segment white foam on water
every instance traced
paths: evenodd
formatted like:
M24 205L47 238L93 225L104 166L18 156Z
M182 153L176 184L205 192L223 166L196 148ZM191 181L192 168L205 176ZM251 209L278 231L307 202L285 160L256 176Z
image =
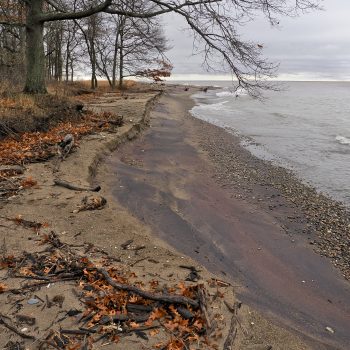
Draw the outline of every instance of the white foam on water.
M226 110L225 103L226 105L227 101L223 101L221 102L210 104L201 104L192 108L192 110L190 111L193 115L193 113L200 114L200 112L212 111L214 112Z
M241 144L259 158L267 160L291 170L304 181L316 186L318 190L328 194L350 206L349 169L347 165L350 148L350 136L345 130L350 130L350 103L347 97L350 83L325 83L299 82L297 83L288 83L288 90L280 92L268 92L266 101L259 101L249 98L244 90L236 92L231 83L218 90L208 90L207 93L202 92L193 96L198 104L191 111L193 116L223 128L236 135L249 137ZM335 106L338 112L334 114Z
M233 90L229 88L225 88L224 90L216 93L216 96L219 97L235 97L247 95L247 92L243 89L241 89Z
M350 138L345 137L340 135L339 135L335 138L340 144L345 145L350 145Z

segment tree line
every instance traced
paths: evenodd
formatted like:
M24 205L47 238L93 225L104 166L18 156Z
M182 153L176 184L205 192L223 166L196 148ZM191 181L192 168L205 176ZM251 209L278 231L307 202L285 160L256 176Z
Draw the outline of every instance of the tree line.
M158 18L167 13L172 13L183 18L193 35L194 45L202 55L204 67L210 71L230 72L237 82L237 86L244 88L254 96L262 89L270 88L265 80L274 75L277 66L261 57L262 45L249 41L243 40L239 32L242 25L262 14L274 26L278 25L280 16L293 16L308 10L318 8L320 0L119 0L2 0L0 4L0 73L12 75L17 72L20 77L25 76L24 91L28 93L46 93L46 80L51 79L61 81L73 80L77 73L89 68L92 88L96 88L98 82L97 77L102 76L107 80L112 88L122 84L123 78L129 75L140 75L156 77L155 70L166 75L171 67L167 61L165 54L169 48Z
M46 81L72 81L84 72L90 72L91 80L91 88L97 88L99 76L107 80L111 88L122 87L124 77L144 75L150 78L154 72L156 76L169 74L172 67L166 57L166 52L169 48L162 28L154 18L135 18L124 15L100 13L95 13L81 19L63 20L48 22L43 29L43 41L45 69L44 73ZM18 24L26 22L26 16L27 6L24 1L7 0L0 4L0 9L3 21L0 27L0 73L2 77L21 82L26 70L26 30L25 25L12 25L11 21ZM54 4L47 3L44 10L50 12L55 11ZM78 0L74 0L73 9L78 8ZM134 6L140 6L135 0ZM34 55L38 53L28 53ZM38 61L33 64L37 65Z

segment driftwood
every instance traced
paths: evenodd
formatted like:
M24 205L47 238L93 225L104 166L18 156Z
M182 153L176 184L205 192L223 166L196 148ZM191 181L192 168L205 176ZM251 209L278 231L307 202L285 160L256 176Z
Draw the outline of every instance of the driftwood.
M206 303L207 304L205 293L203 286L204 285L202 285L198 287L199 306L204 316L205 320L207 324L208 329L206 330L210 331L211 327L211 323L207 309Z
M84 330L80 329L76 330L72 329L61 329L60 332L61 334L76 335L89 335L93 332L91 332L88 330Z
M180 315L185 319L193 319L194 317L194 315L187 309L182 307L178 307L177 310Z
M106 270L102 268L95 268L105 279L113 288L126 291L131 292L144 298L156 301L172 304L190 305L195 308L198 308L199 304L197 301L186 297L177 295L159 294L154 294L150 292L145 291L134 286L129 285L121 284L112 279Z
M23 174L25 172L25 168L21 166L17 165L1 165L0 168L0 172L8 173Z
M67 134L64 138L64 139L60 141L57 145L58 154L61 159L64 160L68 155L74 145L74 136L71 134Z
M78 191L87 191L98 192L102 189L101 188L100 186L90 187L85 187L77 186L68 182L59 179L56 179L55 178L54 183L56 186L60 186L71 190Z
M120 245L123 250L124 248L124 250L128 248L133 242L135 240L131 239L129 240L124 243Z
M230 327L229 332L224 344L223 350L232 350L232 347L237 334L237 325L238 321L237 314L241 304L237 302L232 306L234 307L230 306L225 300L225 304L230 311L233 315L231 319Z
M106 325L111 323L122 322L133 321L139 323L146 322L149 318L149 314L144 315L140 316L133 315L129 315L119 314L121 315L107 316L103 316L99 322L97 322L101 325Z
M131 304L130 303L126 305L128 312L132 312L141 313L139 312L145 313L149 313L153 311L153 307L148 305L145 305Z
M25 339L30 339L34 340L36 339L34 336L27 334L24 333L19 330L15 327L11 325L4 320L4 316L0 314L0 324L2 325L8 329L15 333L19 336Z

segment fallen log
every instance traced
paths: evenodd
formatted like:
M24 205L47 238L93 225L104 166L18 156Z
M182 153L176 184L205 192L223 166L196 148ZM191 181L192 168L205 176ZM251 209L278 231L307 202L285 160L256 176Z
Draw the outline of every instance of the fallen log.
M55 179L54 182L55 185L58 186L66 188L71 190L78 191L85 191L98 192L101 190L101 186L89 187L85 187L77 186L68 182L59 179Z
M183 296L177 295L159 294L155 294L143 290L131 285L121 284L112 279L109 274L105 269L101 268L96 268L95 270L100 273L111 286L116 289L130 292L140 296L144 298L165 303L174 304L189 305L195 308L199 307L198 301Z

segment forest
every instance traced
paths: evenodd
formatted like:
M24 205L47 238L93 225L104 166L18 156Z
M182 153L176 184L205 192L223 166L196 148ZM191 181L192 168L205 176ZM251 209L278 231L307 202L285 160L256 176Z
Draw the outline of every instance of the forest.
M153 72L158 71L158 75L169 75L171 67L165 55L169 47L161 26L155 18L134 18L124 15L100 13L96 13L85 18L66 21L53 21L46 24L43 33L43 39L45 70L44 75L45 81L71 82L79 78L86 78L89 71L92 90L98 87L98 78L108 81L109 86L114 90L117 86L122 87L123 79L129 76L141 76L152 77ZM0 26L0 73L3 80L10 80L14 83L21 84L26 70L26 8L27 4L23 1L7 0L0 3L0 14L3 20ZM47 2L43 6L46 12L56 11L57 5L52 2ZM78 8L78 1L77 0L71 5L73 9ZM40 60L34 57L34 66L38 65ZM27 49L41 51L37 47ZM28 56L34 56L35 52L30 52Z
M253 41L243 40L239 31L241 26L262 14L272 26L278 26L280 16L295 16L301 13L318 7L318 1L306 0L289 1L281 0L254 0L250 1L234 0L225 1L219 0L184 1L135 0L131 1L111 0L100 1L92 0L7 0L0 3L0 70L12 79L26 76L24 92L34 94L47 92L45 82L50 79L67 81L87 70L91 73L91 87L95 89L98 76L107 79L111 87L116 87L117 76L120 86L124 77L130 75L150 75L153 68L168 71L171 66L166 59L165 53L169 47L163 32L160 19L163 14L170 13L182 17L193 36L194 44L194 52L200 54L203 59L203 68L212 72L224 72L231 73L238 86L244 88L252 95L257 95L261 89L269 89L269 84L265 82L275 74L277 65L265 59L262 55L263 45Z

